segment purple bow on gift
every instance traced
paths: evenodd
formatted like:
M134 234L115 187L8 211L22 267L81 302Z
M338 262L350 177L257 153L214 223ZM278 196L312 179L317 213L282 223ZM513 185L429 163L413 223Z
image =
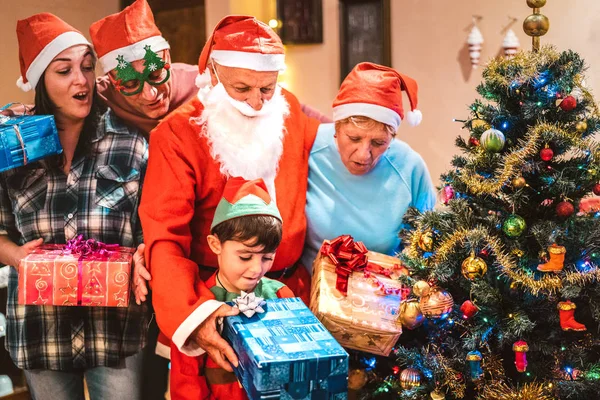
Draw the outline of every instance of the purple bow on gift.
M77 306L82 304L83 286L82 282L83 278L83 260L90 256L95 258L106 259L111 255L112 251L118 250L119 246L118 244L106 244L102 242L91 239L84 240L83 235L80 234L76 237L67 241L63 251L66 253L75 254L79 254L78 265L78 278L77 301Z

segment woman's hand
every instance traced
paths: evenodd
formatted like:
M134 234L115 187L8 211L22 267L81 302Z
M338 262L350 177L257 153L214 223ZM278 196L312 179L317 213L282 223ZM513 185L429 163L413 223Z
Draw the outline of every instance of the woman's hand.
M132 280L134 287L134 293L137 306L142 302L146 301L146 297L148 293L147 282L151 280L151 275L146 268L144 255L145 249L145 244L141 243L138 247L133 257L134 267L133 273Z
M17 247L14 256L14 260L11 264L13 267L18 268L20 261L38 247L43 244L43 238L39 238L28 242L22 245Z

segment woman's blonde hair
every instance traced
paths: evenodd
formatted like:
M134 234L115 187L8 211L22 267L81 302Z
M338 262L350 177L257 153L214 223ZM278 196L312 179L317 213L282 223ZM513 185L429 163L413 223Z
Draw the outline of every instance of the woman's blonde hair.
M389 133L394 137L396 136L396 131L391 125L385 124L368 117L364 116L352 116L335 122L335 127L336 133L340 127L346 124L351 123L360 129L370 130L382 127Z

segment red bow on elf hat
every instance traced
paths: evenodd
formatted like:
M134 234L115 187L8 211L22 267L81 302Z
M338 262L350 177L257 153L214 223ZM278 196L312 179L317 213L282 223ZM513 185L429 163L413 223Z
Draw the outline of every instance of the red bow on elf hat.
M146 0L136 0L135 2L118 13L110 15L92 24L89 29L91 39L97 53L104 75L118 66L117 56L123 56L123 61L131 62L143 59L145 55L145 47L149 45L151 50L156 53L171 48L156 25L152 11Z
M21 75L17 81L17 86L26 92L34 89L40 78L53 59L64 50L76 45L86 45L91 46L87 39L77 30L56 16L50 13L40 13L18 21L16 30L19 47L19 58Z
M266 24L251 16L237 15L230 15L222 19L215 27L212 34L208 39L199 58L198 66L200 75L205 74L209 60L212 59L222 66L250 69L257 71L283 71L285 67L285 60L283 43L277 34ZM201 86L202 82L197 80L197 86Z
M391 126L396 130L400 125L401 121L405 120L412 126L418 125L422 119L422 114L417 108L417 100L418 86L415 80L388 67L368 62L364 62L356 65L344 80L333 104L333 118L335 122L354 116L363 116ZM406 91L410 104L410 110L405 112L402 103L402 91Z

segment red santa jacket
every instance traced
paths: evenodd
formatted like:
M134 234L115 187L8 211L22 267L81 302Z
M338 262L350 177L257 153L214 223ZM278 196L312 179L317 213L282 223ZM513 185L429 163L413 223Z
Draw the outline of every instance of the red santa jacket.
M153 293L153 303L160 329L185 355L194 356L204 353L191 341L187 344L187 339L196 327L223 303L216 301L200 277L198 266L217 267L216 257L209 249L206 240L215 209L222 195L226 179L219 171L219 164L212 158L206 138L200 135L201 127L189 121L190 117L199 117L204 107L196 97L166 117L150 135L150 155L139 212L144 232L147 262L153 278L150 282ZM290 115L285 122L286 133L284 137L283 151L275 181L277 203L283 219L283 237L271 271L276 271L291 267L298 261L302 252L306 228L305 209L309 153L315 137L319 122L304 115L298 101L290 92L282 91L290 107ZM293 277L282 281L299 297L308 297L310 278L304 268L297 268Z

